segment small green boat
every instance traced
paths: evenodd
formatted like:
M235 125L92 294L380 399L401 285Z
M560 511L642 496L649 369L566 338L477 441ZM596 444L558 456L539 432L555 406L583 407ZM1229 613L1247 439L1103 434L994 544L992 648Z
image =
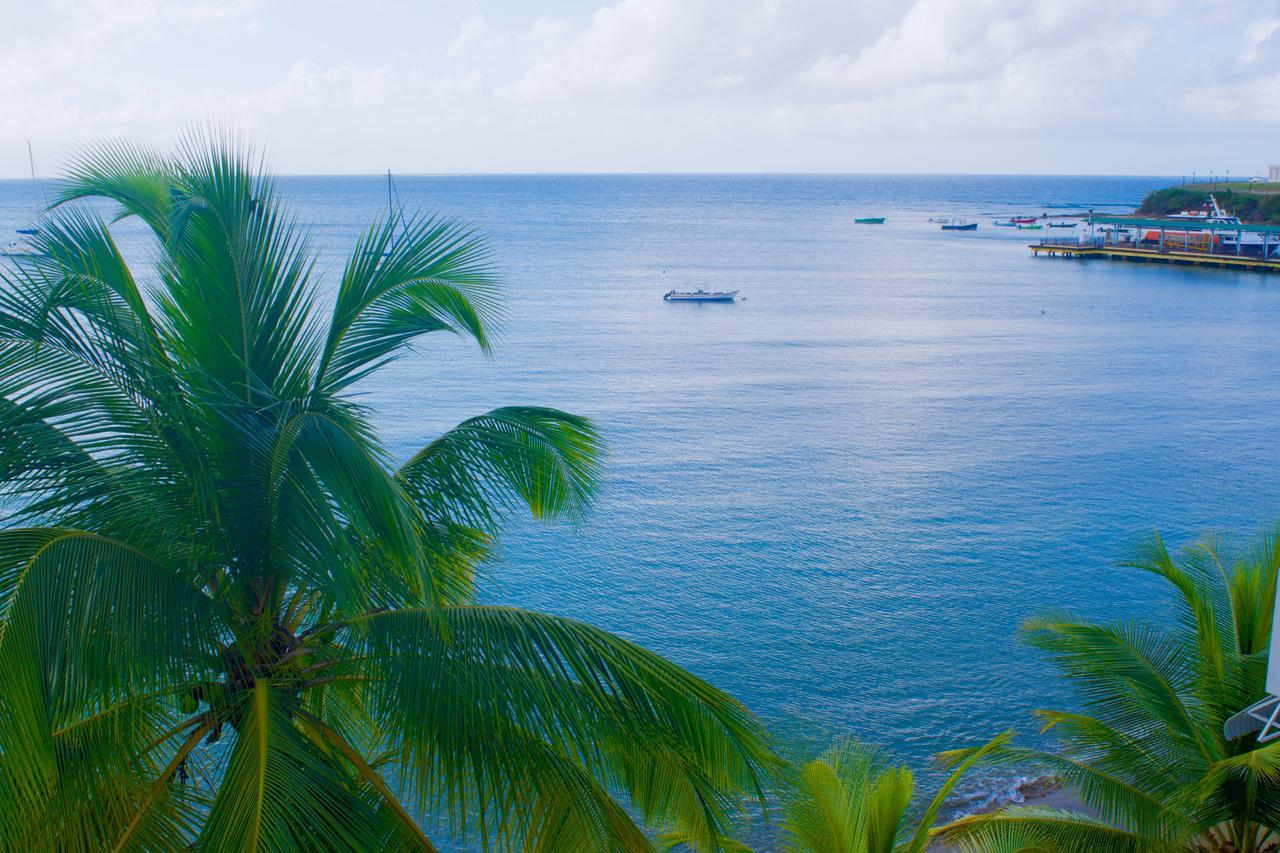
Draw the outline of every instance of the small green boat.
M885 221L885 217L863 217L861 218L855 218L855 223L862 224L883 224Z

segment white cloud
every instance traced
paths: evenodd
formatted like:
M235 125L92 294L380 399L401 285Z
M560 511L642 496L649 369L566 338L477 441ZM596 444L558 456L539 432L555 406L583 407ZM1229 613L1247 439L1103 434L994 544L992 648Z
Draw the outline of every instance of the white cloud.
M629 95L647 98L677 94L701 77L714 89L734 88L746 79L744 68L761 62L777 42L776 34L781 4L773 0L620 0L596 10L586 25L574 31L561 26L552 38L543 38L519 78L501 91L526 101L566 99L574 96L607 97Z
M1085 70L1075 50L1083 43L1101 48L1132 43L1157 16L1156 4L1132 2L1121 6L1110 2L1026 3L1021 0L916 0L901 20L856 54L824 52L801 76L802 83L861 92L876 92L939 83L958 83L995 78L1015 64L1029 65L1028 60L1053 65L1060 76Z
M277 107L318 106L339 106L361 109L384 103L396 96L395 74L389 66L358 66L348 65L325 67L314 61L308 60L295 64L284 79L267 90L261 97L265 105Z
M1199 115L1214 121L1232 125L1237 133L1244 128L1280 124L1280 73L1241 78L1227 85L1198 86L1189 90L1180 100L1180 104L1186 114ZM1280 153L1280 145L1275 149Z
M725 90L739 88L746 82L746 75L739 73L730 73L728 74L718 74L707 78L706 83L707 87L714 90Z
M1276 37L1280 30L1280 18L1269 18L1251 22L1245 29L1245 48L1241 55L1240 66L1255 63L1265 58L1275 60L1280 49L1280 37Z
M463 21L457 32L450 41L444 53L445 57L455 61L467 55L477 43L482 43L490 37L491 31L486 19L480 15L473 15Z
M1120 144L1142 153L1145 170L1187 171L1202 164L1159 160L1194 145L1236 169L1277 156L1264 150L1279 124L1280 17L1219 0L1076 0L1050 3L1002 0L593 0L551 16L532 14L514 0L484 2L459 13L407 0L369 0L370 7L320 0L55 0L19 8L6 19L8 43L0 58L0 172L20 174L25 138L55 153L102 134L127 134L160 144L192 121L226 119L266 137L285 154L281 166L298 171L345 171L404 161L407 168L459 170L618 169L908 169L904 151L926 152L919 168L1108 171Z

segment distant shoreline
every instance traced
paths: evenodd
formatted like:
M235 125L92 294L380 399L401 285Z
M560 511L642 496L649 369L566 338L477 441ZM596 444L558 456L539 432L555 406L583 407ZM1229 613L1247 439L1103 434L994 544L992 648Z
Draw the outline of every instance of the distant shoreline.
M1238 216L1242 223L1252 225L1280 225L1280 184L1268 183L1251 184L1228 182L1175 185L1153 191L1146 196L1137 211L1137 215L1161 217L1187 210L1201 209L1206 205L1208 196L1213 194L1222 208Z

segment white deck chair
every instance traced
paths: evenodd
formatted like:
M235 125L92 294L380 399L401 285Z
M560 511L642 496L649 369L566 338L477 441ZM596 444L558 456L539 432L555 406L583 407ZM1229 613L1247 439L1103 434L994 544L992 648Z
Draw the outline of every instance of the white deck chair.
M1224 735L1229 741L1260 730L1257 741L1263 743L1280 737L1280 608L1273 608L1272 640L1269 651L1265 685L1268 696L1229 718L1224 725Z

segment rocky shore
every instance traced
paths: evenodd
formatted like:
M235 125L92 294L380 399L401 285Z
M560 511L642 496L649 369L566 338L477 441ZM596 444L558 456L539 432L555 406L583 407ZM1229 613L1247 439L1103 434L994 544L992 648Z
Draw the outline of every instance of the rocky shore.
M1065 783L1059 776L1047 775L1020 782L1004 795L997 796L980 807L972 810L968 814L985 814L992 813L1009 806L1026 805L1092 814L1092 810L1082 801L1076 791ZM930 853L958 853L959 848L936 841L928 847Z

